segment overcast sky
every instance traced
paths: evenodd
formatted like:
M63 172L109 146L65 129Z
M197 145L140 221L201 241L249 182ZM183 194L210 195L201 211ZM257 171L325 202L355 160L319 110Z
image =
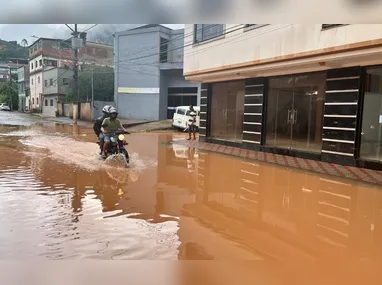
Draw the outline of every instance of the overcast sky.
M42 37L63 38L70 37L70 30L63 24L27 24L29 25L21 24L0 24L0 39L6 40L8 41L15 40L19 43L24 39L28 40L28 44L33 43L36 39L31 36ZM137 26L138 25L126 24L113 24L109 25L101 24L91 29L91 31L96 32L102 32L106 30L121 31ZM185 26L182 24L163 24L163 25L174 29L182 28ZM83 31L92 26L92 24L87 24L83 25L78 25L79 31ZM69 25L73 27L72 23Z

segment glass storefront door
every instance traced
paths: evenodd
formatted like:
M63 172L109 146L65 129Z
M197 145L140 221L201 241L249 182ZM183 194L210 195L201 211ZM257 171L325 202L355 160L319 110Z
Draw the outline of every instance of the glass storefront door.
M277 146L285 148L290 148L291 144L293 125L292 126L291 121L293 106L293 92L282 90L278 90L277 89L269 91L268 112L267 137L266 142L270 145Z
M267 113L267 129L266 144L269 146L312 152L320 152L321 146L324 96L325 92L325 73L311 75L283 77L270 80Z
M231 81L233 82L215 83L212 86L211 115L211 137L217 139L238 142L242 140L243 128L244 104L245 84L244 81Z
M382 68L373 68L367 70L366 75L364 102L362 122L361 145L360 157L365 160L382 161Z

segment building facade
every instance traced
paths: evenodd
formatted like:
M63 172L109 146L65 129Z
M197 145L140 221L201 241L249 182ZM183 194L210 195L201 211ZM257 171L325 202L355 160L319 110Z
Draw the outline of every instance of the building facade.
M382 25L375 24L323 25L277 24L206 25L186 25L185 35L190 35L193 44L185 45L184 74L186 79L195 82L202 82L201 93L201 115L200 140L278 154L379 170L382 166Z
M72 91L71 87L73 81L74 53L72 46L71 39L67 40L44 38L40 38L30 46L29 51L30 85L30 95L28 98L28 103L31 111L42 112L44 116L55 116L58 102L63 101L68 92ZM79 57L79 66L86 64L92 64L112 67L113 63L113 46L90 42L86 42L85 46L79 50L78 59Z
M29 109L29 104L27 104L26 95L29 88L29 67L27 64L26 66L22 66L18 68L17 69L17 83L18 87L19 105L19 112L23 112Z
M44 71L44 82L43 89L44 87L43 98L43 115L47 117L52 117L56 116L57 108L57 103L64 103L65 97L67 94L72 92L72 86L71 81L74 74L73 70L64 68L57 68L59 67Z
M0 83L2 83L9 82L10 74L10 70L8 64L4 63L0 63Z
M198 95L200 90L200 83L193 83L186 81L183 75L183 58L184 30L173 30L160 25L147 25L141 27L118 33L115 36L115 62L114 66L115 74L115 101L117 105L119 114L123 118L127 118L147 120L159 120L172 118L176 106L187 105L199 105Z

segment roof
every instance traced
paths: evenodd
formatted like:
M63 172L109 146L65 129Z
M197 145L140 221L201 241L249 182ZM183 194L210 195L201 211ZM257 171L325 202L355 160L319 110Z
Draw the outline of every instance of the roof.
M63 40L65 39L50 38L46 38L43 37L39 38L30 45L27 47L29 48L31 47L39 41L42 40L46 40L62 42L68 42L72 39L71 38L67 39ZM113 45L112 45L101 43L90 41L86 41L87 43L98 44L96 45L101 45L109 47L113 47Z
M41 37L39 38L30 45L27 47L29 48L31 47L39 41L42 40L58 41L68 41L66 40L61 39L47 38Z
M141 26L127 30L129 31L143 29L158 27L161 27L169 30L173 30L172 29L159 24L149 24Z
M108 47L113 47L113 45L103 43L90 41L87 40L86 43L88 43L100 45Z

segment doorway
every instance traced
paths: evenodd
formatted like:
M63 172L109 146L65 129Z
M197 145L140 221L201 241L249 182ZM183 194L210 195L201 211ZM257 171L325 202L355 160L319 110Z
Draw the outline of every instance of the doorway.
M324 108L325 85L326 77L325 73L317 73L308 75L292 76L271 79L269 83L267 114L267 128L266 145L271 146L289 149L313 152L321 152L322 129Z
M218 83L214 83L212 86L211 115L211 137L217 139L235 142L241 142L243 135L244 102L245 94L245 80L237 81Z

